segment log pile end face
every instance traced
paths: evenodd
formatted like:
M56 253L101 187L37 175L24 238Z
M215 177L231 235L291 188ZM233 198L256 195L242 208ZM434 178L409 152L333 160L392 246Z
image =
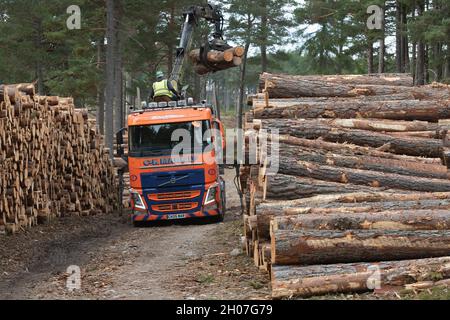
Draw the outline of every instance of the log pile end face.
M72 98L36 96L33 84L0 86L1 97L0 118L0 159L2 163L2 170L0 174L0 229L9 232L13 232L66 215L92 215L112 212L117 206L117 189L116 173L109 156L109 151L103 146L103 137L99 134L94 121L89 120L87 110L76 109Z

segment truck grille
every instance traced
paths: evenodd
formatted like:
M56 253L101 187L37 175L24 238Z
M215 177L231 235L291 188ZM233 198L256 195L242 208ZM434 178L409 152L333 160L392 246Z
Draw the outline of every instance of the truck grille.
M184 191L182 192L163 193L157 194L152 194L148 195L149 200L154 201L160 201L175 200L192 199L200 196L201 192L199 191Z
M198 203L178 203L174 204L168 204L156 205L152 206L152 210L154 211L161 212L169 212L186 211L194 209L198 206Z

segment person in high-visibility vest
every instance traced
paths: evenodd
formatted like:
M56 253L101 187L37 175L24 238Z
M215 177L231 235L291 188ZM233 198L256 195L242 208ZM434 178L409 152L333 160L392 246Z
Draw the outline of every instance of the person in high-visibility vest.
M176 89L172 83L167 79L162 71L158 71L156 75L157 82L153 83L150 93L149 98L155 102L165 102L176 101L179 99L179 95Z

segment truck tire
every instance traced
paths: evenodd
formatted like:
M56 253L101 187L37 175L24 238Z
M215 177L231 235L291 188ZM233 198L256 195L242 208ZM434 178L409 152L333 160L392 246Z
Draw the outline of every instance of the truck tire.
M221 192L222 208L221 213L218 218L219 222L223 222L225 217L226 211L226 203L227 205L226 198L226 189L225 182L223 181L221 181Z

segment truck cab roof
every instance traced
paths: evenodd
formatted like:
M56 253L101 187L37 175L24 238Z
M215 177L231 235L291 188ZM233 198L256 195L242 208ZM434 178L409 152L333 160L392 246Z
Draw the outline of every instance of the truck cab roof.
M212 118L212 112L210 108L203 106L191 106L193 107L177 108L172 108L151 110L144 110L131 114L128 119L128 126L137 126L167 123L188 122L202 120L207 120Z

